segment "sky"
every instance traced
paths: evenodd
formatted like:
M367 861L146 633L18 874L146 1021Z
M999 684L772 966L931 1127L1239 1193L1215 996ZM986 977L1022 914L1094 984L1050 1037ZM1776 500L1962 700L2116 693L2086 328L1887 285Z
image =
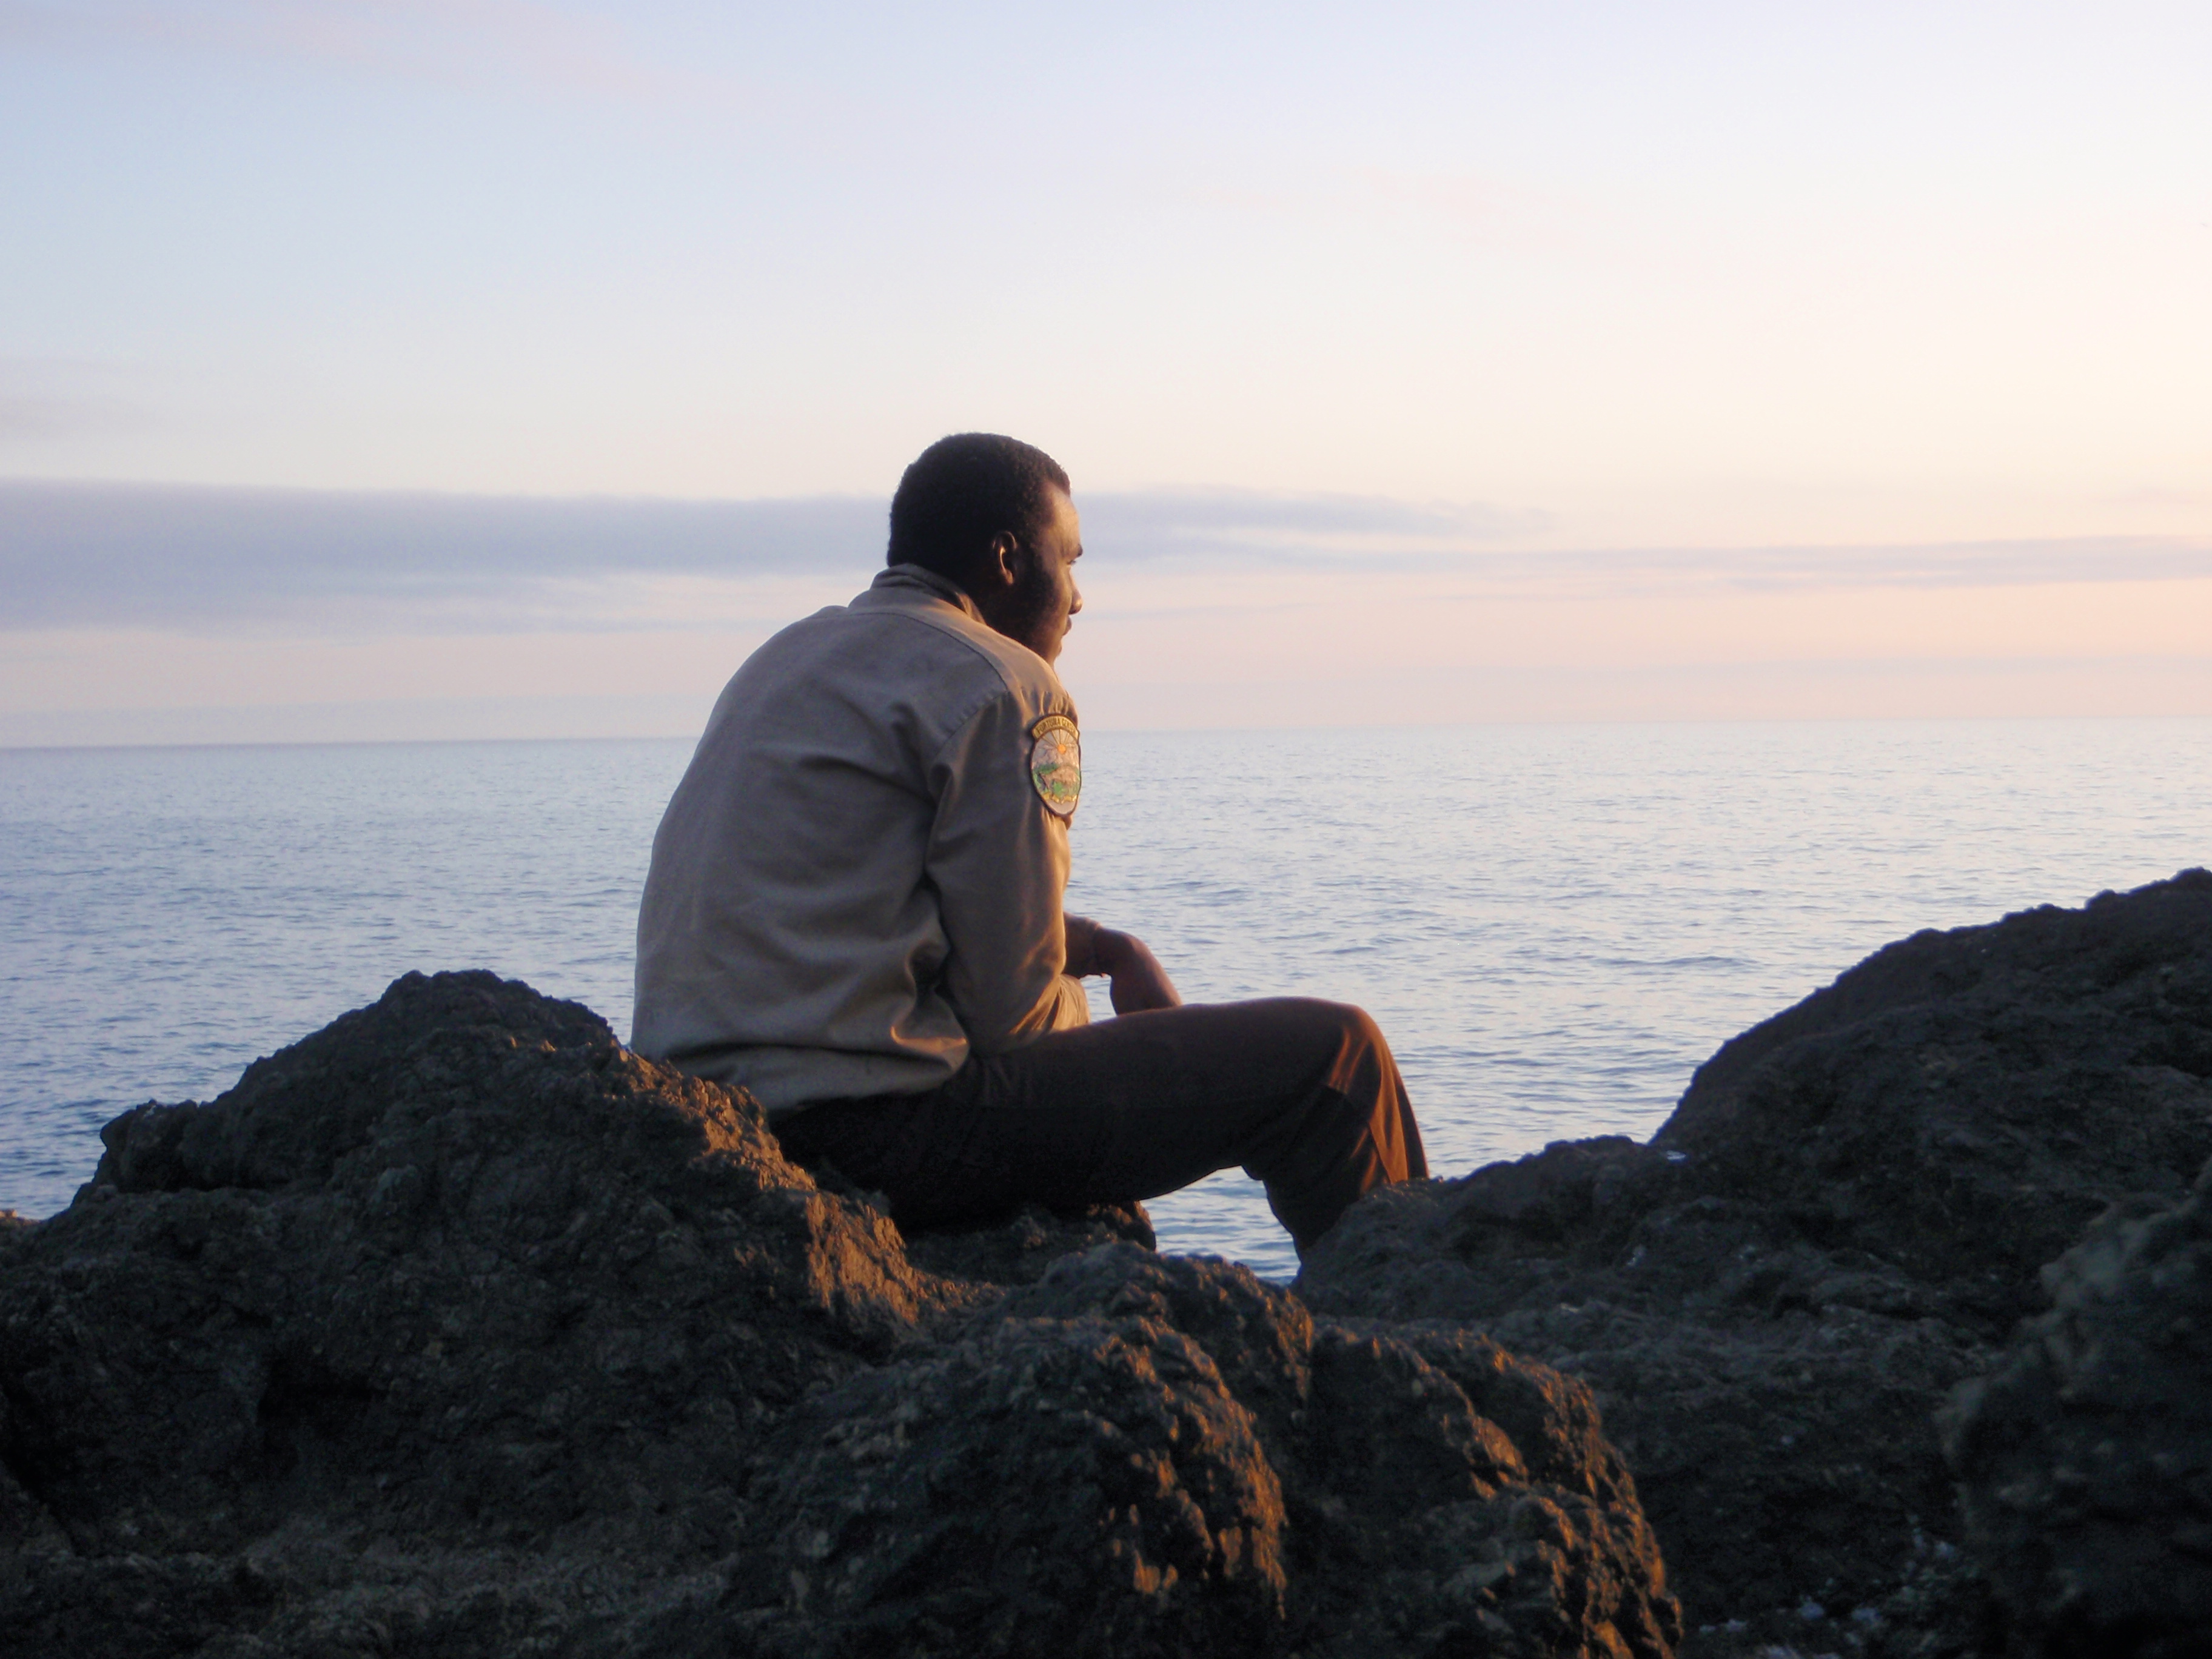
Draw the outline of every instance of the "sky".
M1489 720L2212 714L2212 11L2200 3L759 7L482 0L0 1L0 744L693 733L735 664L781 623L851 596L880 564L884 506L907 460L948 430L1012 431L1059 457L1084 516L1085 604L1060 666L1089 725L1132 727Z

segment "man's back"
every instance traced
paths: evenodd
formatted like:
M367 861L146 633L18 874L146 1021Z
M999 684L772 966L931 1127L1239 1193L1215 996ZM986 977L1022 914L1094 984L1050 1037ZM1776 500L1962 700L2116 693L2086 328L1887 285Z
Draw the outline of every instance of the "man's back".
M635 1046L698 1074L749 1085L768 1109L786 1152L884 1194L901 1226L957 1223L1032 1201L1062 1206L1142 1200L1237 1164L1266 1183L1271 1206L1303 1249L1368 1189L1425 1173L1418 1129L1387 1042L1362 1010L1297 997L1188 1007L1140 939L1060 910L1081 771L1074 711L1052 669L1082 600L1075 575L1082 532L1065 471L1041 450L996 434L944 438L908 467L892 501L886 571L848 608L822 612L769 641L727 687L657 836L640 920ZM1116 1018L1091 1026L1079 975L1105 975Z
M1060 896L1067 873L1066 820L1040 797L1029 770L1036 723L1075 711L1044 660L982 623L957 586L913 567L896 567L848 607L832 607L783 630L750 657L725 690L657 835L639 923L634 1046L702 1075L746 1084L774 1111L823 1097L917 1092L945 1081L975 1048L990 1053L1085 1018L1080 987L1064 978Z

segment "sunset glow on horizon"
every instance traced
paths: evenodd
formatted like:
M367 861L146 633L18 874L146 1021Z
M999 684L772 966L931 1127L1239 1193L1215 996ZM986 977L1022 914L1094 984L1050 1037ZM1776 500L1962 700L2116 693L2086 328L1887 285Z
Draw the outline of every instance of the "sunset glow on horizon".
M1070 469L1085 518L1086 605L1061 668L1091 723L1127 726L2212 713L2212 102L2201 95L2212 12L2173 5L1124 8L1091 19L1016 7L726 12L705 7L222 0L196 6L0 0L0 210L15 230L0 290L0 744L691 732L737 659L780 623L857 590L880 560L882 510L905 462L945 431L1001 429L1044 446Z

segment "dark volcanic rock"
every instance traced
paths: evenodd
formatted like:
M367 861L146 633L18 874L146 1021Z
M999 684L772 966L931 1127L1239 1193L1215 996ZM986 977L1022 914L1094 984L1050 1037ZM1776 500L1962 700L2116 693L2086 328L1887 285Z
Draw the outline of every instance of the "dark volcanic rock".
M1863 1635L1899 1588L1957 1537L1953 1489L1930 1417L1954 1386L1990 1368L2014 1322L2043 1305L2036 1274L2111 1203L2177 1202L2212 1149L2212 875L2197 870L2124 896L2102 895L2081 910L2035 909L1986 927L1919 934L1880 952L1817 994L1724 1046L1698 1073L1676 1112L1648 1146L1617 1138L1559 1144L1530 1158L1370 1196L1309 1257L1297 1287L1317 1314L1464 1322L1595 1384L1610 1436L1626 1456L1693 1626L1742 1619L1831 1647L1852 1630L1823 1635L1833 1617L1863 1609Z
M1584 1389L1474 1339L1434 1341L1442 1365L1395 1336L1312 1326L1301 1304L1233 1265L1159 1259L1126 1242L1069 1258L910 1361L873 1370L809 1403L790 1437L803 1449L769 1475L761 1499L790 1519L768 1559L748 1564L734 1597L779 1652L846 1652L896 1635L898 1650L1180 1654L1656 1654L1672 1651L1675 1612L1653 1589L1656 1556L1624 1467L1603 1440ZM1514 1433L1477 1407L1494 1401Z
M2185 1203L2142 1218L2115 1212L2043 1273L2056 1306L2023 1327L1996 1374L1964 1387L1945 1416L1947 1449L1960 1477L1969 1532L2025 1651L2040 1655L2092 1654L2118 1659L2175 1659L2212 1653L2212 1163Z
M1300 1302L1227 1264L1156 1258L1140 1212L1017 1216L1001 1229L908 1244L878 1210L788 1164L747 1097L639 1060L587 1011L473 973L399 980L380 1001L257 1066L213 1105L146 1106L109 1125L100 1170L70 1210L42 1224L0 1225L0 1654L112 1655L1340 1654L1667 1655L1678 1620L1630 1480L1582 1385L1461 1330L1312 1326Z
M916 1266L946 1277L999 1285L1032 1284L1061 1257L1123 1241L1152 1250L1158 1242L1148 1215L1140 1205L1099 1205L1058 1212L1042 1206L1026 1205L990 1224L918 1232L906 1238L908 1258Z

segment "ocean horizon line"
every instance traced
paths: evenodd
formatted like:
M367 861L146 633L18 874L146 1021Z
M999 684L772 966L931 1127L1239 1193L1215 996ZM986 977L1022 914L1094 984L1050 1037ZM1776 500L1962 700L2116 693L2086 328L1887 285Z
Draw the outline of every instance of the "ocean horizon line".
M2002 714L1575 716L1545 718L1483 718L1193 726L1094 724L1085 728L1092 735L1200 738L1242 733L1295 735L1361 732L1391 732L1437 730L1551 730L1563 728L1740 728L1798 726L1837 727L2040 725L2212 724L2212 714L2195 713L2084 713L2077 714ZM0 743L0 756L222 750L554 745L673 743L696 741L701 728L656 732L580 732L445 736L342 737Z

